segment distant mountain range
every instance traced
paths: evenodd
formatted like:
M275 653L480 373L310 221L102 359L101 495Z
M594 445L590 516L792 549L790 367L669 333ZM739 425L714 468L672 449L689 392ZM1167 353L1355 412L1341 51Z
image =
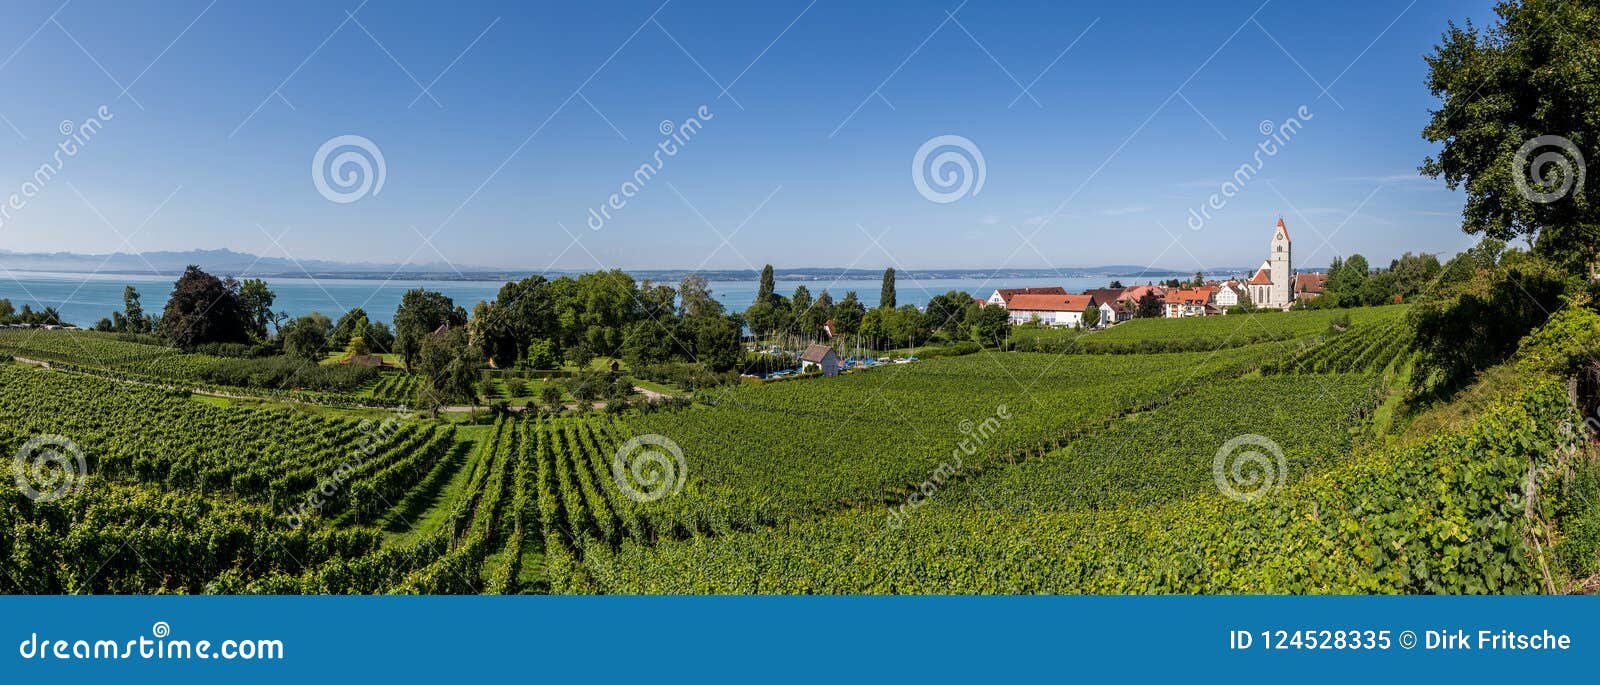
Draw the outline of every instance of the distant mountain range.
M13 271L34 271L149 275L154 272L175 275L192 263L213 274L267 278L325 278L433 280L513 280L525 277L534 271L445 264L441 262L414 264L333 261L317 259L294 260L219 249L215 250L163 251L136 253L86 254L65 252L29 253L0 250L0 267ZM1152 279L1191 276L1194 271L1134 265L1107 265L1059 269L998 269L966 268L905 270L899 273L899 278L924 280L969 278L997 280L1029 278L1102 276ZM882 269L851 269L816 267L775 269L775 278L784 281L829 281L837 279L867 280L880 278ZM684 269L628 270L635 278L674 282L696 271ZM759 271L747 270L698 270L710 281L749 281L759 278ZM1212 275L1248 273L1249 267L1208 269ZM581 273L576 271L550 270L547 276Z

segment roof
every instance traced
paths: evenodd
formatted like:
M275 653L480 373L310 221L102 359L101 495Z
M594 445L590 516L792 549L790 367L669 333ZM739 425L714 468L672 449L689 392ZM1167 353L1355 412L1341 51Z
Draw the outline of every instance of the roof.
M1295 293L1316 294L1322 294L1327 274L1313 273L1296 273L1293 280L1293 289Z
M1159 299L1164 298L1167 291L1166 287L1151 285L1129 287L1123 291L1121 299L1126 300L1132 300L1136 302L1140 299L1147 293L1152 293Z
M1008 304L1008 309L1027 311L1053 311L1082 312L1095 304L1095 298L1090 295L1042 294L1020 294L1014 296Z
M1253 285L1272 285L1272 280L1270 274L1270 262L1264 260L1261 266L1249 281L1248 284Z
M822 362L826 356L833 352L830 346L819 344L811 344L805 349L800 358L802 361L818 363Z
M1166 304L1203 305L1209 302L1218 290L1213 287L1200 287L1189 289L1175 289L1167 291Z
M1117 302L1123 298L1124 289L1116 288L1100 288L1086 290L1081 294L1093 296L1097 303L1113 303Z
M1282 230L1286 241L1292 242L1289 236L1284 220L1280 217L1276 224L1276 228Z
M1066 295L1067 293L1063 287L1056 286L1053 287L1000 288L996 291L1000 296L1002 300L1009 308L1012 298L1018 295Z

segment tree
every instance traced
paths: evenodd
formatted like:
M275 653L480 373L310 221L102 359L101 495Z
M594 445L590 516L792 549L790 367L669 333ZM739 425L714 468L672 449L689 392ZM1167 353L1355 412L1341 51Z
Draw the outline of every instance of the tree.
M244 343L249 341L253 325L248 313L238 295L238 283L231 278L224 281L203 271L198 266L190 265L176 282L163 314L161 332L178 347L187 351L206 343Z
M563 393L559 387L552 383L546 382L540 392L540 399L542 404L552 409L559 408L563 398Z
M1156 295L1153 290L1148 290L1138 299L1135 316L1138 318L1158 318L1164 316L1164 306L1161 298Z
M1579 163L1586 152L1589 165L1600 152L1600 91L1600 62L1593 57L1600 48L1600 6L1589 1L1527 0L1497 4L1498 24L1487 30L1452 23L1432 55L1427 56L1429 90L1442 102L1423 131L1425 139L1443 145L1437 156L1426 158L1419 171L1444 180L1451 189L1464 188L1463 231L1504 241L1526 235L1536 252L1573 273L1588 268L1600 247L1600 203L1594 202L1600 187L1600 174L1584 172Z
M978 307L972 314L972 335L974 340L985 346L997 346L1004 342L1009 333L1009 312L1003 308L996 306Z
M691 274L683 279L679 285L678 292L683 316L693 318L713 316L721 316L723 312L723 306L713 298L706 278L699 274Z
M1191 286L1197 288L1205 284L1204 274L1200 271L1196 271L1190 284Z
M894 268L890 267L885 269L882 279L882 283L880 291L880 302L879 307L886 309L895 309L897 296L896 289L896 273Z
M328 341L333 331L333 323L324 315L314 312L297 318L280 331L285 354L298 358L313 361L317 360L328 346Z
M1336 258L1330 266L1329 275L1324 284L1324 297L1330 298L1331 304L1341 307L1361 306L1362 302L1362 294L1370 271L1368 261L1361 254L1355 254L1342 262Z
M1124 286L1120 280L1112 280L1108 287L1111 289L1124 289Z
M860 332L862 321L866 313L865 308L854 291L847 291L846 296L834 306L831 317L835 324L836 333L843 335L853 335Z
M424 391L421 396L434 408L449 401L463 401L476 404L475 388L485 360L480 350L469 342L466 330L460 326L445 332L423 336L417 355L417 370L423 381Z
M267 338L267 324L272 324L276 330L287 317L287 314L275 314L271 309L276 297L263 279L245 279L239 287L239 299L250 321L252 335L258 340Z
M531 342L524 358L526 365L530 368L537 370L551 370L557 368L560 364L560 360L556 353L554 343L547 339L541 339Z
M1099 325L1100 311L1097 304L1090 304L1083 312L1082 320L1084 328L1094 328Z
M967 292L953 290L931 298L926 308L927 318L927 327L931 330L944 332L952 338L964 337L959 333L966 327L965 316L969 304L973 303L973 297Z
M329 338L329 347L341 349L348 345L352 337L362 335L369 324L369 318L364 309L359 307L349 310L338 319Z
M791 298L791 309L786 328L805 332L801 321L808 316L813 304L811 296L807 287L803 285L798 285Z
M758 291L755 301L756 304L768 303L774 295L775 283L774 271L771 264L766 264L761 273L759 282Z
M153 327L152 323L145 315L140 302L140 293L131 285L126 285L123 292L124 309L123 314L123 330L134 333L149 333Z
M394 317L395 339L395 349L408 371L419 357L424 341L442 326L459 327L467 323L467 316L465 310L454 305L452 299L440 293L421 289L413 289L405 293Z

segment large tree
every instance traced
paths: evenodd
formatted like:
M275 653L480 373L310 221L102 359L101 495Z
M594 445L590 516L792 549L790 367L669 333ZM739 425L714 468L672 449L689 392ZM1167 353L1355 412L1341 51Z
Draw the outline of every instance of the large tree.
M286 313L274 313L271 309L276 297L263 279L246 279L241 284L238 291L241 304L244 308L251 325L251 333L258 339L265 339L267 335L267 325L272 324L275 329L280 329L282 324L288 317Z
M775 284L774 270L771 264L766 264L761 272L760 277L757 296L754 303L768 303L774 294Z
M894 268L890 267L885 269L882 279L882 284L880 290L880 308L891 309L896 308L896 273Z
M1572 272L1590 266L1600 248L1600 174L1585 171L1600 155L1600 62L1600 4L1589 0L1524 0L1497 4L1498 23L1489 29L1451 24L1432 55L1425 57L1429 68L1428 87L1441 103L1423 132L1425 139L1443 145L1438 154L1427 158L1419 170L1466 192L1462 229L1502 241L1524 236L1531 240L1535 251Z
M329 345L329 340L334 328L328 317L316 312L312 312L293 321L282 328L280 333L285 354L294 357L307 360L317 360Z
M395 339L395 348L408 370L418 359L425 339L443 326L460 327L467 323L467 315L464 309L456 306L451 298L440 293L423 289L413 289L405 293L394 317Z
M124 309L122 317L122 327L118 329L134 333L149 333L153 327L151 320L145 315L140 300L140 293L131 285L126 285L123 294Z
M232 279L222 280L202 270L197 266L190 264L176 282L163 314L160 331L180 348L187 350L206 343L244 343L249 341L253 323L238 293L238 283Z

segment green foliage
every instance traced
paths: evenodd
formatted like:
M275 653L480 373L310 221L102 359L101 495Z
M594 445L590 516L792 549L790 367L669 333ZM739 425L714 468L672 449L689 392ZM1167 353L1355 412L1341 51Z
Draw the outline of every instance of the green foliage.
M909 516L901 529L887 527L883 510L847 511L807 524L669 543L624 542L619 551L590 546L582 561L584 576L606 593L1466 593L1540 592L1544 584L1528 537L1526 481L1531 466L1544 472L1558 453L1558 427L1571 418L1561 386L1545 382L1519 398L1493 407L1469 430L1394 451L1360 456L1249 504L1205 494L1158 507L1014 514L965 503L933 503ZM1538 481L1540 494L1553 486L1547 475Z
M1437 155L1426 158L1420 172L1444 180L1451 189L1464 188L1463 230L1503 241L1524 236L1533 241L1535 251L1569 273L1583 273L1594 260L1600 234L1599 173L1575 177L1577 159L1550 146L1531 151L1519 164L1516 158L1525 143L1539 136L1562 136L1592 160L1600 140L1600 122L1593 113L1600 110L1600 64L1593 57L1600 44L1600 8L1593 3L1558 0L1524 0L1497 4L1498 24L1487 29L1452 24L1427 60L1429 68L1428 88L1441 103L1422 132L1425 138L1442 146ZM1542 202L1519 188L1519 181L1535 192L1548 192L1554 197ZM1544 153L1562 156L1565 165L1533 161Z
M163 314L160 331L179 348L188 349L208 342L248 342L255 325L249 309L240 297L238 283L232 279L221 280L191 265L176 282Z

